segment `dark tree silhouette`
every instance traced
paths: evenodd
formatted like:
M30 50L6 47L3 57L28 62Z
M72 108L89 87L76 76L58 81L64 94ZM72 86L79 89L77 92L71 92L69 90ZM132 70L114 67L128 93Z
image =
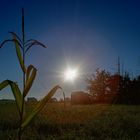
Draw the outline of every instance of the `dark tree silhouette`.
M94 74L89 78L86 79L87 85L88 83L87 89L90 94L94 96L96 101L98 100L98 102L103 102L107 99L105 99L106 97L104 96L108 93L109 89L108 84L107 80L108 81L110 77L110 73L105 71L106 70L101 70L97 69L95 72L95 74Z
M94 103L106 103L123 104L140 104L140 75L137 77L133 79L130 78L129 73L125 73L125 74L126 75L122 76L117 73L118 74L112 74L112 75L104 70L101 70L97 69L95 73L91 77L86 79L87 85L87 89L90 94L91 95L92 95L94 99Z

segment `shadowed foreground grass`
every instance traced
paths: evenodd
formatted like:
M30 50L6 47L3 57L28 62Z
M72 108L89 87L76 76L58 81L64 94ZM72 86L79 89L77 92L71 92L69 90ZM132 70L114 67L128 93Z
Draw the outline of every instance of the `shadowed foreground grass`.
M46 107L40 114L33 122L31 126L27 128L23 135L23 140L95 140L119 140L117 139L124 140L139 140L140 136L140 106L135 106L113 105L88 105L82 106L80 105L76 106L72 106L68 104L64 108L63 104L56 103L51 104L50 102ZM11 103L1 104L0 102L0 140L15 140L17 135L16 130L18 126L18 117L15 104ZM30 111L33 105L29 105L27 112L31 112Z

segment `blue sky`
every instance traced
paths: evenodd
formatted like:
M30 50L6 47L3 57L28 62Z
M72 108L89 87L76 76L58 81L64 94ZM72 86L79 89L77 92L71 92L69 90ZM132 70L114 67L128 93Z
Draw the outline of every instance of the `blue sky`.
M0 41L11 37L10 36L7 31L14 31L20 35L21 27L21 8L24 7L25 11L25 23L26 39L34 38L48 45L48 49L41 49L35 46L28 55L27 60L27 64L33 64L38 70L38 74L35 83L32 88L29 96L34 96L38 98L45 95L52 86L60 83L68 96L72 90L84 90L86 86L84 79L85 75L93 73L96 68L106 69L111 72L116 72L117 68L117 57L119 56L124 66L124 69L130 72L130 74L134 76L139 74L140 68L140 2L137 0L68 0L14 0L16 1L0 0ZM7 45L0 50L0 81L7 79L17 81L20 85L22 76L16 56L13 44L8 43ZM62 83L63 78L59 75L66 69L67 65L74 67L78 67L83 76L79 78L73 83ZM9 90L0 91L0 98L6 98L13 97Z

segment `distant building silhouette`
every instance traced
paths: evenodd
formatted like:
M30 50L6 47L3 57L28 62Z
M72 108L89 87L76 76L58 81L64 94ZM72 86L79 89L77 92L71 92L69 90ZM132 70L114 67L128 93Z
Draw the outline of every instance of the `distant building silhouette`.
M91 101L90 96L92 96L87 93L82 91L74 91L76 92L72 92L71 95L71 104L91 104Z
M37 99L34 97L28 97L27 100L27 102L37 102Z

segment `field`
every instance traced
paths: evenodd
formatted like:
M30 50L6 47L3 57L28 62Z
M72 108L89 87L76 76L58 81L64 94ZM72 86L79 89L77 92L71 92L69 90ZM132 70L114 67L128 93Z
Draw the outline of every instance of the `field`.
M40 114L32 123L23 134L23 140L140 140L140 106L113 105L74 105L66 104L66 106L61 103L49 103ZM16 140L17 134L16 128L18 127L18 117L16 108L15 104L11 103L0 103L0 140ZM29 113L34 105L32 104L28 104L27 111Z

